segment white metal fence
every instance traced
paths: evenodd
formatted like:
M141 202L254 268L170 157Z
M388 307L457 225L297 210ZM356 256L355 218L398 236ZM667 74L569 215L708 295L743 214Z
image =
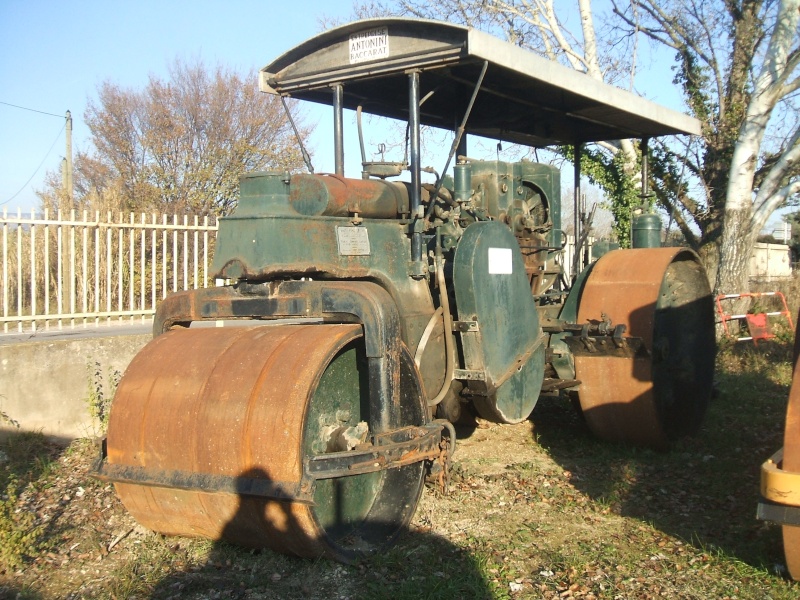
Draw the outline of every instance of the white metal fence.
M33 330L121 320L152 319L157 301L173 291L209 286L208 270L216 237L217 223L199 217L136 214L120 215L89 213L62 215L60 211L52 219L49 212L11 215L4 208L0 222L2 229L2 288L0 292L2 332Z

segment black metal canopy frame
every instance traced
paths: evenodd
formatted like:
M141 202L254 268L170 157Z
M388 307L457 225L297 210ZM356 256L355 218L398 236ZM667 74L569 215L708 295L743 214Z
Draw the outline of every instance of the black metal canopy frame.
M260 70L259 81L261 91L334 106L335 166L337 174L344 175L342 113L344 108L407 121L410 126L411 147L410 166L412 183L419 183L419 126L432 126L534 147L567 144L575 146L577 158L582 143L677 134L700 134L699 121L544 58L478 30L444 22L399 18L361 20L330 30L305 41ZM418 194L411 199L412 215L421 219ZM576 159L576 201L579 196L579 165ZM421 245L416 241L413 260L419 260ZM468 112L469 120L459 129L459 124ZM474 96L474 87L480 81L480 93Z
M352 110L361 104L366 112L406 120L410 117L407 100L408 72L419 71L421 96L431 93L420 112L420 124L452 129L461 121L485 60L489 65L465 131L469 133L535 147L676 134L700 134L699 121L544 58L478 30L442 22L411 19L389 18L359 21L324 32L290 50L260 71L260 88L264 91L332 105L331 86L343 85L342 106Z

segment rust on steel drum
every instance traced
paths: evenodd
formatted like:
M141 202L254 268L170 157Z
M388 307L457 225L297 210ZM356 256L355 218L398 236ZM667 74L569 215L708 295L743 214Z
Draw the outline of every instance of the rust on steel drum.
M800 473L800 371L798 365L798 354L800 354L800 339L796 332L794 350L794 368L785 423L782 470L793 473ZM790 576L796 580L800 580L800 527L791 525L782 525L782 533L785 558ZM797 321L800 323L800 316Z
M707 278L698 258L692 251L679 248L658 248L613 251L600 258L591 271L581 294L578 311L578 323L607 318L615 325L626 325L626 335L641 338L647 352L632 359L609 356L575 356L576 376L582 383L578 393L581 409L591 430L602 439L664 449L673 440L695 432L702 422L712 390L715 353L715 336L712 319L713 301Z
M306 457L330 451L327 438L333 428L354 427L369 420L361 332L359 325L328 325L318 324L173 330L155 338L132 362L119 385L111 413L107 441L107 463L169 475L213 484L229 482L214 489L182 489L173 485L115 483L123 504L141 525L164 534L224 539L248 547L264 547L299 556L327 556L346 561L389 543L410 520L422 487L422 463L365 474L313 482L304 471ZM401 398L407 407L403 415L409 424L418 424L425 419L422 388L408 351L403 347ZM272 490L265 496L246 493L258 487Z

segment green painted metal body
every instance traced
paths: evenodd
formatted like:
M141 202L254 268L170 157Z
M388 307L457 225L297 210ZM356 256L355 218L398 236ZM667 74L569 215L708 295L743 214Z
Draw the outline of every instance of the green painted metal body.
M367 412L369 403L366 378L366 358L360 348L353 344L334 359L322 375L312 401L308 405L309 412L304 433L304 452L307 456L322 455L335 449L328 448L331 427L351 428L368 419ZM382 479L380 471L350 477L323 479L316 482L314 497L315 513L323 527L334 535L355 528L368 514Z
M476 328L461 335L466 370L482 373L484 379L470 380L467 387L475 394L475 406L487 419L518 422L527 418L537 401L543 378L545 349L536 309L517 242L508 227L498 222L477 222L467 228L455 253L453 275L459 319L477 324Z
M234 280L267 281L285 278L340 279L361 279L376 282L389 292L400 310L404 326L404 341L408 343L417 340L434 310L427 282L409 276L410 241L408 235L409 225L405 220L364 219L354 225L356 219L326 216L311 216L298 213L290 201L291 178L282 174L260 173L243 177L240 203L235 213L220 220L217 250L211 267L216 276Z
M555 166L525 161L512 163L500 161L473 161L471 165L473 189L483 191L480 207L487 214L506 221L511 227L515 234L521 234L524 227L522 220L526 216L531 218L534 227L547 232L549 246L561 246L560 172Z
M596 260L604 255L609 252L620 248L619 243L605 240L597 240L592 244L591 248L591 252L592 260Z
M408 221L400 218L384 219L327 216L319 198L309 198L309 190L320 191L313 183L313 176L291 176L281 173L253 173L242 178L240 202L234 214L220 220L216 251L212 267L215 277L252 282L307 278L318 280L363 280L377 283L389 293L400 314L402 338L413 354L424 330L435 310L427 280L410 277L410 245ZM441 324L432 336L435 342L426 349L425 368L421 370L426 387L435 388L443 381L444 361ZM350 195L358 193L360 180L347 180L358 189ZM378 203L386 202L386 196L381 195ZM293 185L300 185L300 190L293 190ZM370 209L362 199L365 211Z
M401 338L416 357L428 397L435 396L445 382L447 362L443 320L434 313L441 303L432 262L422 277L410 260L412 221L408 219L408 184L327 176L256 173L242 177L240 201L235 214L221 219L212 269L216 277L253 283L306 278L316 280L361 280L376 283L388 292L399 313ZM556 250L554 240L562 235L552 230L559 224L559 171L549 165L476 161L470 165L465 209L436 224L449 233L446 262L454 265L445 272L455 294L454 318L478 322L481 332L457 332L465 359L466 383L483 413L505 422L526 419L537 399L543 377L545 346L531 289L531 277L539 274ZM491 273L500 260L510 273ZM432 254L436 238L430 234L425 239ZM490 265L489 252L499 252L503 256Z
M662 223L660 218L657 214L651 213L647 213L634 216L632 223L632 248L657 248L661 246L661 227Z
M576 375L574 358L564 339L572 333L565 331L551 335L549 339L549 345L552 355L552 365L558 377L565 380L574 380ZM558 318L562 323L576 323L578 311L582 291L595 263L591 263L588 267L581 271L573 284L569 294L561 308Z

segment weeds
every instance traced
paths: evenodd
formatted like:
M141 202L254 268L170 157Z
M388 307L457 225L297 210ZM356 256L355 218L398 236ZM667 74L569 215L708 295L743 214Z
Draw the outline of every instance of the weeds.
M4 411L0 409L0 424L5 424L15 428L16 429L20 429L20 423L11 417Z
M109 592L110 597L127 598L141 594L148 595L159 583L163 579L165 574L179 570L180 563L183 553L174 552L174 545L168 541L151 534L145 539L144 543L137 544L134 551L127 559L116 566L112 574ZM176 587L175 591L184 591Z
M26 489L43 473L47 472L51 463L50 456L51 448L40 433L12 433L1 449L4 460L0 467L0 570L9 570L18 568L29 558L37 555L43 549L43 526L37 522L35 513L27 508L22 497Z
M7 569L15 569L21 566L26 558L33 557L39 552L43 527L36 524L35 516L30 512L18 509L19 493L23 486L12 474L7 480L4 493L0 497L0 567Z
M91 363L86 366L89 373L87 382L88 386L87 395L85 401L93 426L93 433L95 437L104 435L107 430L111 404L113 397L122 375L120 371L109 368L104 376L100 362L95 361L93 365Z

